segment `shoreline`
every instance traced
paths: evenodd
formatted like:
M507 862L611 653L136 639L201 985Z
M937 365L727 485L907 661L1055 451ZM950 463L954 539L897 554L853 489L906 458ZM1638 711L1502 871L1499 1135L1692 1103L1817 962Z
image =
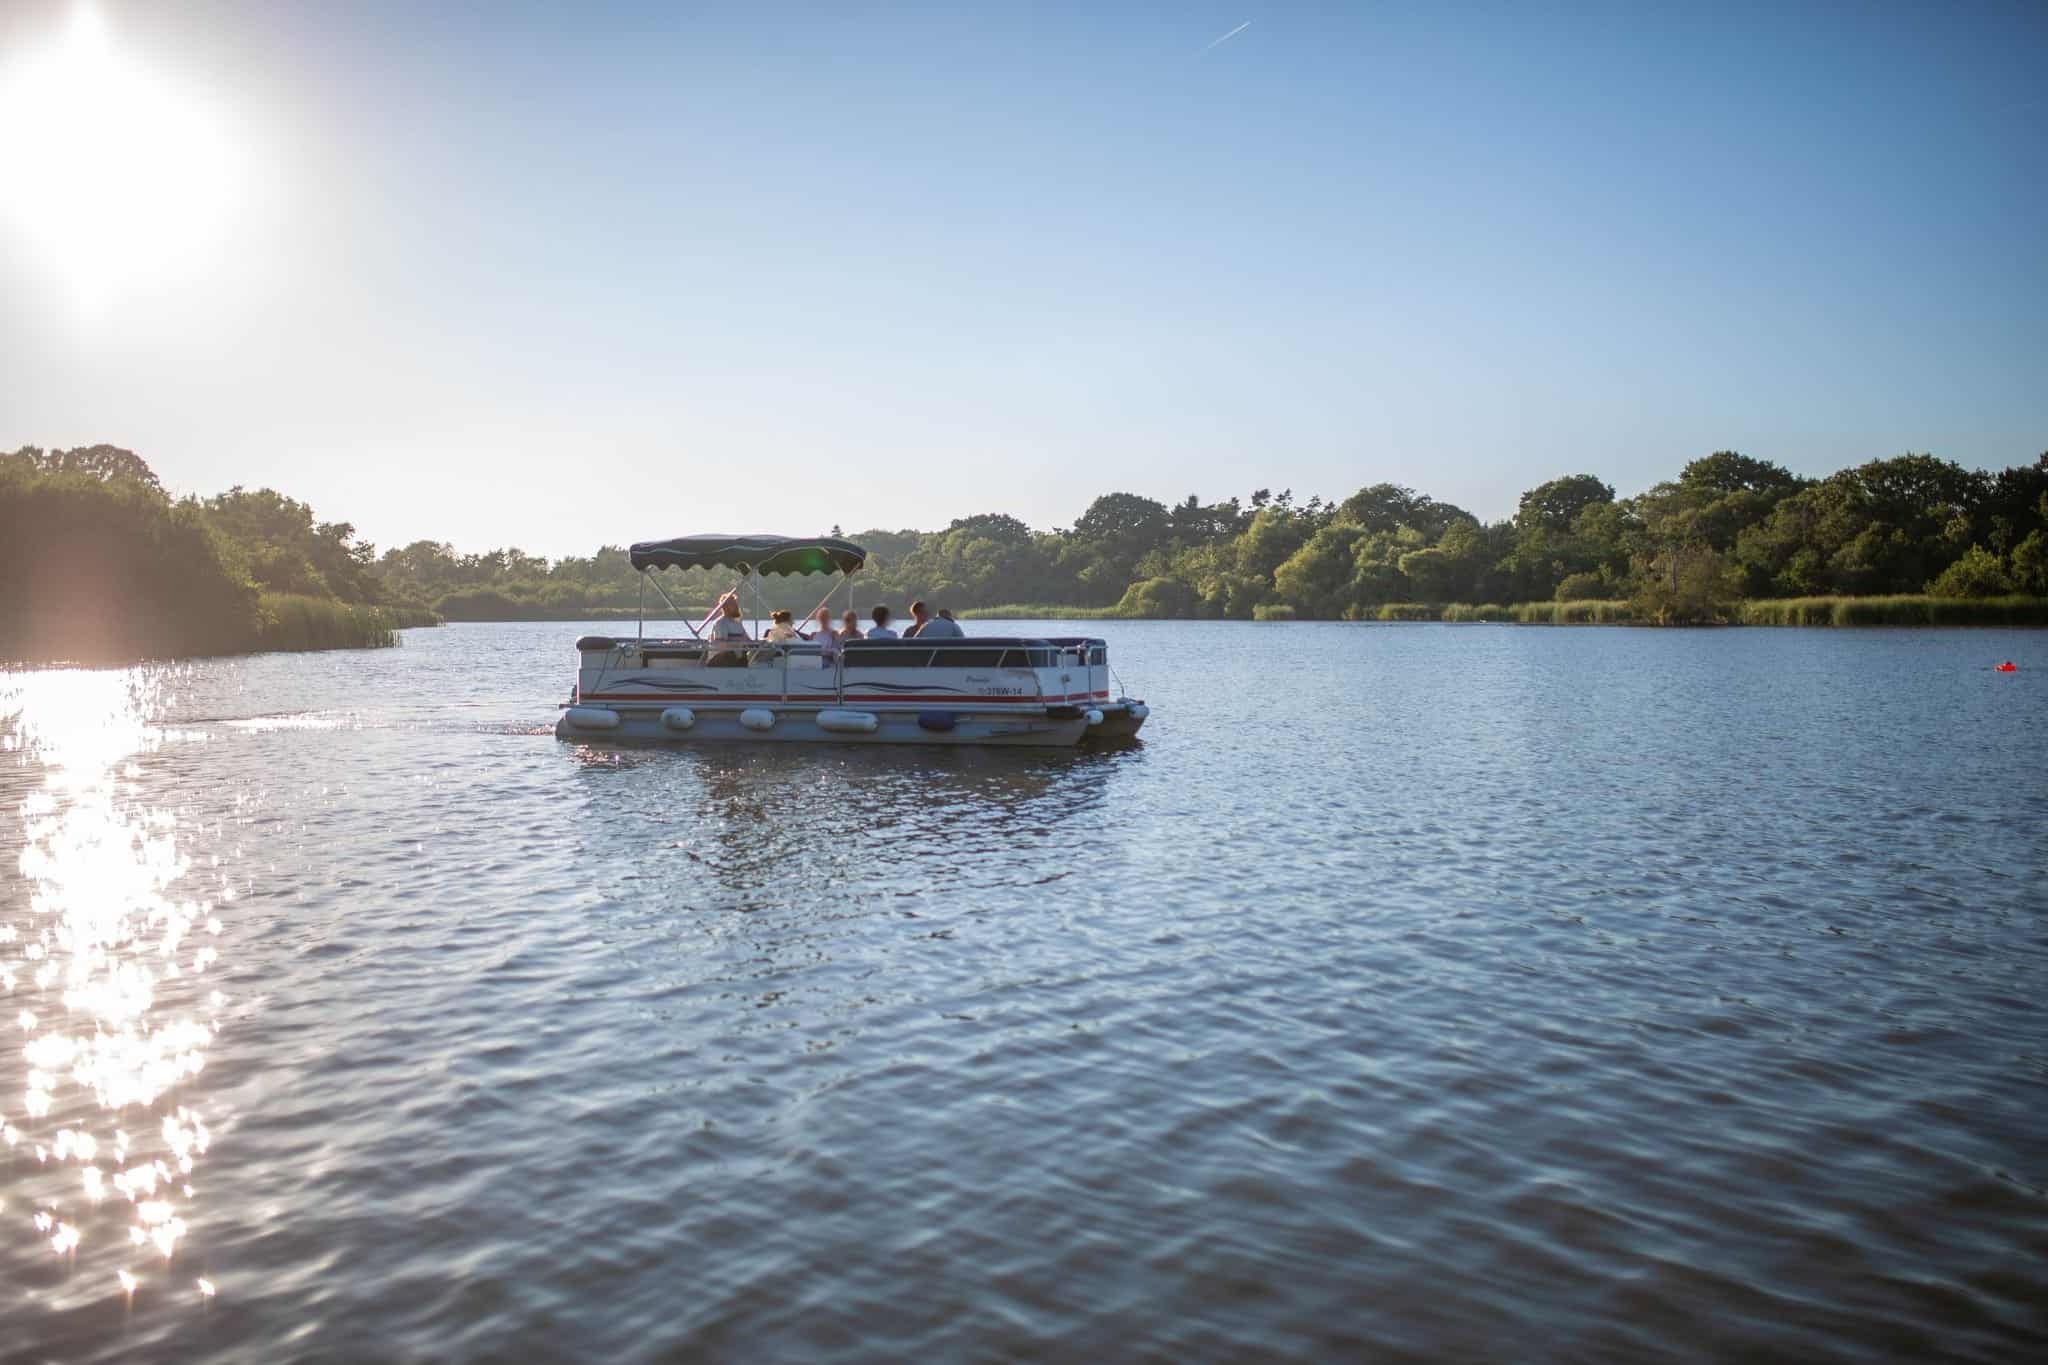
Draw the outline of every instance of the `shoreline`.
M1726 619L1662 623L1639 616L1630 602L1596 600L1498 605L1395 603L1381 605L1374 614L1335 618L1306 617L1286 608L1260 608L1251 618L1137 615L1106 608L1064 607L1053 604L963 609L957 614L965 622L1032 620L1099 622L1126 621L1237 621L1247 624L1499 625L1564 627L1603 626L1661 629L1778 628L2048 629L2048 597L1968 599L1917 596L1759 599L1731 605ZM357 606L315 599L265 596L262 621L254 637L235 648L198 647L171 653L64 649L48 654L0 655L0 671L61 668L118 668L147 663L335 650L397 647L400 631L455 625L638 622L638 614L611 610L449 618L409 608ZM650 627L680 625L673 617L647 621Z

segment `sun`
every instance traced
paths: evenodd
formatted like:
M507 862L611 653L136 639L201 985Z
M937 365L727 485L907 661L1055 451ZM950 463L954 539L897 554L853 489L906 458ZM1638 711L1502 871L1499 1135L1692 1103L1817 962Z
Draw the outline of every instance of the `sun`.
M80 2L62 32L39 45L0 55L0 230L27 246L40 270L92 312L135 290L184 278L220 248L232 210L236 177L233 139L224 113L192 91L180 88L122 52L96 9Z

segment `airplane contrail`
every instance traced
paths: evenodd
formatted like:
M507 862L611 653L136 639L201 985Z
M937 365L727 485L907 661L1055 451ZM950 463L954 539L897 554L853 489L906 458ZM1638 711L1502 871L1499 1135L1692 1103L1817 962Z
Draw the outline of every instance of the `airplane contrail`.
M1252 25L1251 21L1247 20L1224 34L1216 38L1202 49L1203 54L1207 52L1236 36Z

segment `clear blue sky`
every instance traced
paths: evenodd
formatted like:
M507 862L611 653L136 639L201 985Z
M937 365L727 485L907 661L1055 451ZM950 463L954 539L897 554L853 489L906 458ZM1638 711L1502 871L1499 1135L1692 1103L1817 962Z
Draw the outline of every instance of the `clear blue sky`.
M2048 446L2048 4L901 6L99 3L99 66L67 67L49 55L78 39L69 0L12 0L0 9L0 105L20 90L0 154L0 445L128 444L184 492L270 483L387 545L427 537L555 555L684 531L930 525L989 509L1063 526L1099 491L1216 498L1262 486L1337 496L1388 479L1497 517L1540 480L1589 470L1631 493L1720 447L1816 473L1913 448L1997 468ZM109 84L115 127L79 135L50 77L61 88Z

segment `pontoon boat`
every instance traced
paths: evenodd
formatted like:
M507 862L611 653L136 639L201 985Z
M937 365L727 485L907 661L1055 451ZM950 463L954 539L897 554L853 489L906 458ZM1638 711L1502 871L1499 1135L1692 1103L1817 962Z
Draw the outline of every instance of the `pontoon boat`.
M586 636L578 641L578 680L555 728L558 738L587 741L773 741L1061 746L1134 737L1149 713L1144 701L1113 693L1105 641L1091 637L985 637L846 641L834 655L807 641L715 644L695 625L687 637L647 638L644 610L635 637ZM657 594L682 616L653 573L662 569L722 568L739 574L735 593L752 586L758 608L761 576L837 572L847 586L867 559L862 548L837 538L696 536L631 545L630 562Z

